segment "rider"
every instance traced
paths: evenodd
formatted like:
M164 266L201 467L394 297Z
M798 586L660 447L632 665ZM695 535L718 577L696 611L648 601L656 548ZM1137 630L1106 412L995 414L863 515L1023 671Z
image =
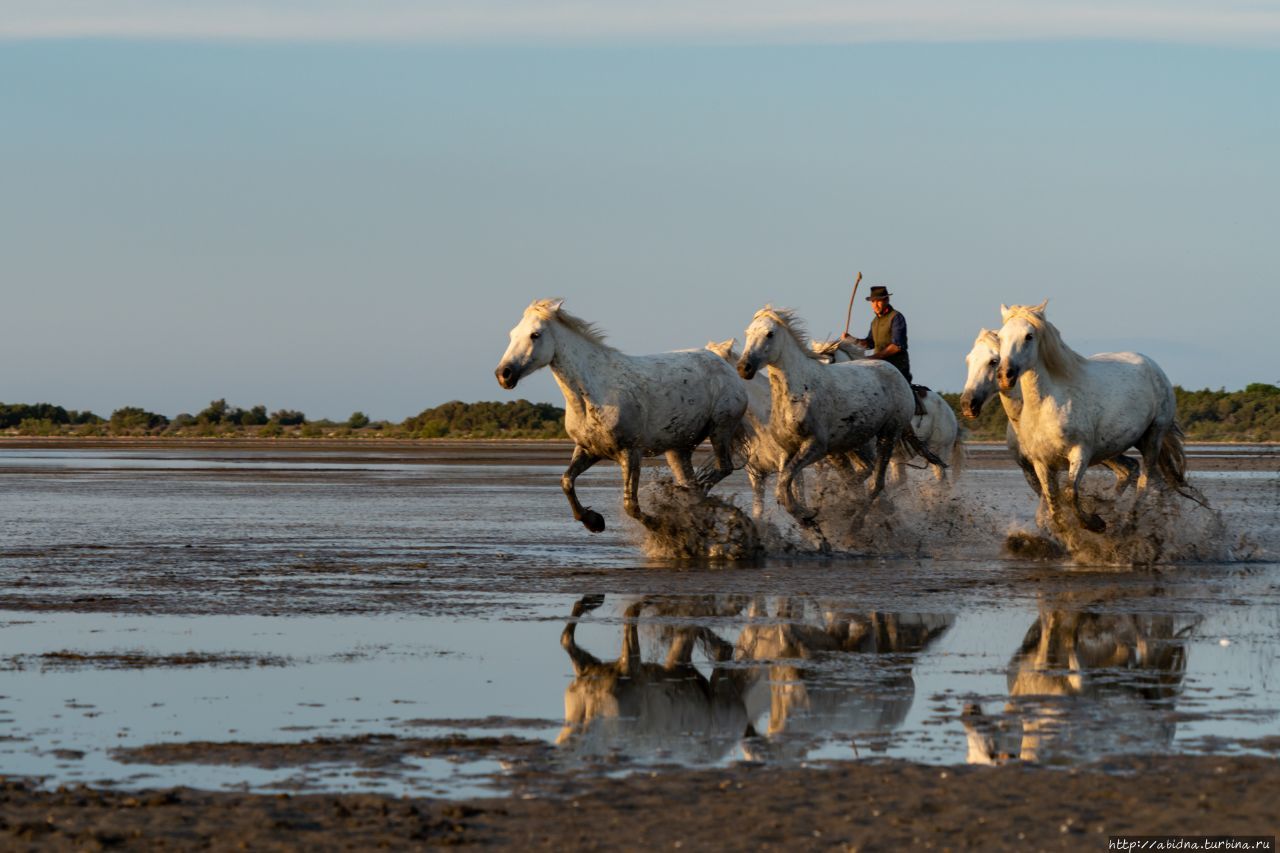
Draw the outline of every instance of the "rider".
M907 324L904 316L889 303L890 293L885 286L872 286L867 301L871 302L875 315L866 338L858 338L847 335L855 344L864 348L875 348L870 357L884 360L901 371L910 384L912 380L908 351Z

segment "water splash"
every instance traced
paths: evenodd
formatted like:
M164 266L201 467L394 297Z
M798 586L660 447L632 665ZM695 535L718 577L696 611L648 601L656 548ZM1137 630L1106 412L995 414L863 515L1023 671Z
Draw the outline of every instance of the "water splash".
M1082 494L1081 505L1085 513L1096 513L1108 523L1105 531L1096 534L1080 527L1073 512L1065 507L1052 518L1042 508L1036 517L1040 535L1050 543L1046 548L1058 545L1076 564L1135 567L1181 562L1219 562L1240 559L1237 549L1248 549L1247 537L1231 537L1223 514L1216 509L1172 491L1153 487L1140 501L1132 491L1118 498L1092 494ZM1035 534L1017 532L1006 538L1006 550L1035 557Z
M668 559L750 560L763 555L764 550L758 530L752 519L732 502L713 495L702 495L698 490L683 488L663 477L646 485L640 491L640 502L646 513L641 522L643 535L641 545L647 556Z

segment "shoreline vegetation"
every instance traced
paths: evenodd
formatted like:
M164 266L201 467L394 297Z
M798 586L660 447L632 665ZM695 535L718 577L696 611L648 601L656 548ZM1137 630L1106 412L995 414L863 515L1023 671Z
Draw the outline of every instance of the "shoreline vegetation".
M51 403L0 403L0 438L108 439L113 438L176 439L292 439L419 440L442 439L566 439L563 409L548 403L532 403L527 400L465 403L453 400L398 422L371 419L359 410L344 421L308 418L303 412L285 409L269 412L263 404L244 409L218 399L196 414L181 413L171 417L127 405L104 418L92 412L71 410ZM1240 391L1186 390L1176 386L1178 419L1189 441L1268 443L1280 441L1280 386L1254 382ZM940 392L956 412L965 441L1003 441L1007 422L1001 405L989 402L979 418L971 420L959 416L959 393Z

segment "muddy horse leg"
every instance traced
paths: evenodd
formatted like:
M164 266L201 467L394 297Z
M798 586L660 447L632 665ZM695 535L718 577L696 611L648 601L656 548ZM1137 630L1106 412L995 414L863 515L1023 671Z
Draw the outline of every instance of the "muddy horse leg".
M669 467L677 485L683 488L693 488L696 484L695 479L696 477L692 463L691 452L687 450L672 449L667 451L665 455Z
M602 516L588 507L583 507L577 498L575 484L577 477L598 462L602 457L591 454L580 446L575 446L569 467L562 476L561 485L573 512L574 519L580 522L590 531L595 533L602 532L605 528L605 522Z
M1137 479L1140 469L1139 465L1134 459L1121 455L1105 461L1101 463L1114 472L1117 479L1115 490L1116 497L1122 495Z
M1068 453L1068 485L1070 502L1081 527L1092 532L1099 533L1106 529L1106 522L1095 513L1086 514L1080 504L1081 494L1084 477L1088 467L1088 463L1085 457L1086 449L1080 445L1075 445Z
M799 451L787 460L780 471L776 488L776 496L779 504L800 523L807 526L812 525L817 512L805 506L795 495L794 482L801 470L825 456L825 446L819 443L816 439L810 438L803 443Z
M643 523L645 519L638 500L638 491L641 468L641 456L638 450L630 449L623 453L619 460L622 469L624 510L631 517Z
M733 436L738 424L730 420L725 420L713 426L709 438L713 451L713 461L697 473L698 484L703 487L704 491L708 491L717 483L730 475L733 471L732 453L733 449Z

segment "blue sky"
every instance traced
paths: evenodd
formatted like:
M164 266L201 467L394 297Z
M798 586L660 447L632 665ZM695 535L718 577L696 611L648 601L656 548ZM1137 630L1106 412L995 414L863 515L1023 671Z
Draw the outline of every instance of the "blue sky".
M946 391L963 385L963 357L979 327L997 325L999 303L1050 301L1049 315L1078 350L1143 350L1184 387L1232 387L1280 379L1275 333L1280 272L1280 4L1119 3L1097 8L1056 3L978 4L961 20L944 4L792 3L785 18L758 2L732 20L719 2L656 5L639 14L623 4L278 3L0 2L0 156L3 160L0 401L51 401L104 414L128 404L168 413L198 410L214 397L338 418L356 410L397 419L450 399L560 399L548 375L502 392L491 373L524 306L535 297L565 296L567 308L602 325L623 351L656 352L738 335L764 302L795 307L819 336L840 331L854 273L890 287L909 321L916 378ZM863 332L870 312L860 297L853 327Z

